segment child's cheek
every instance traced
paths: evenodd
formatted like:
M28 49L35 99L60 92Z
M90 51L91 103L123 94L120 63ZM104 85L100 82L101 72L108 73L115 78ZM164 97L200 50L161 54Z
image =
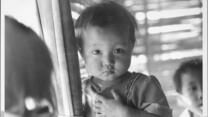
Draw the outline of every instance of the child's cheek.
M118 58L117 57L117 62L120 66L124 66L125 67L129 66L131 61L131 57L126 55Z

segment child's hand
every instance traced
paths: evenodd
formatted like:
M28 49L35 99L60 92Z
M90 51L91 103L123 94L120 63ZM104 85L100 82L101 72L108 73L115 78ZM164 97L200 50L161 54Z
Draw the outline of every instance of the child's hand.
M97 93L96 100L96 101L94 105L94 111L99 115L103 115L109 117L124 117L126 116L127 108L122 102L118 94L113 90L111 92L114 98L115 99L108 99L98 94Z
M183 107L187 108L196 114L200 116L202 116L202 108L197 107L192 105L190 100L183 96L184 95L179 95L178 99L179 99L180 102Z

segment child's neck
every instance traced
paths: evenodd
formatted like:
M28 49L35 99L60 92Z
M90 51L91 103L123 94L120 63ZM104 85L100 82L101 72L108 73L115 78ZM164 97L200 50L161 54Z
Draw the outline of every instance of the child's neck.
M113 80L107 80L107 81L99 79L100 78L93 77L93 79L92 79L94 83L98 85L101 89L105 89L105 88L113 86L119 82L126 77L128 77L130 74L131 73L127 71L127 72L117 78Z

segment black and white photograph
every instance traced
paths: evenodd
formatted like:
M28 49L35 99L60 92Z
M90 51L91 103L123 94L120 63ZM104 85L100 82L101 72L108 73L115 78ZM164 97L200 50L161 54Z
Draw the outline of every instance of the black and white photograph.
M208 34L207 29L208 8L207 4L207 0L1 0L1 57L0 102L1 117L208 117L207 98L208 98L207 89L207 64L208 60L207 56L208 48L207 38Z

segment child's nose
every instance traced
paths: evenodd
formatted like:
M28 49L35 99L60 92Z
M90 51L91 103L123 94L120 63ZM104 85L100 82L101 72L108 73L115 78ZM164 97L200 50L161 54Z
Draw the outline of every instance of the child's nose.
M114 64L114 59L113 55L110 54L108 55L103 56L103 64L106 65L110 65Z
M202 90L200 90L199 89L198 94L199 99L201 99L201 101L203 97Z

